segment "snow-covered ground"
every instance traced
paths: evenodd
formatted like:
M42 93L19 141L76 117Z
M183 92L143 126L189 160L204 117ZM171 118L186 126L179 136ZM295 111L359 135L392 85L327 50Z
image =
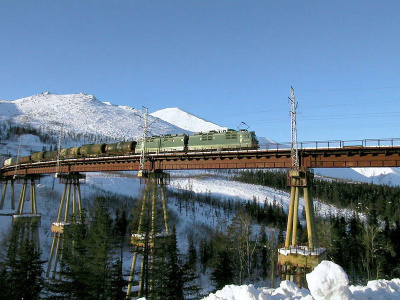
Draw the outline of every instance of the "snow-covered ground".
M285 211L287 211L290 203L290 197L289 193L283 191L268 187L233 181L226 177L225 176L207 175L207 173L199 173L198 176L194 176L192 171L192 177L181 176L177 178L173 177L171 179L171 187L184 190L190 190L196 193L200 193L205 194L209 193L216 196L227 199L247 201L255 200L258 202L272 204L275 202L282 205ZM314 205L316 210L316 214L323 216L336 215L348 217L352 216L353 212L348 209L340 209L317 200L314 200ZM302 211L304 207L304 198L301 197L299 203L299 211ZM179 172L175 172L175 176L179 174Z
M357 300L394 299L400 299L400 279L368 281L367 286L349 286L348 276L339 265L329 261L322 261L312 272L306 275L306 278L309 289L300 289L292 281L282 281L279 288L275 289L267 288L256 288L252 285L241 285L243 286L227 285L222 289L204 298L203 300L281 300L285 299L322 300L332 299L339 300L348 300L352 299Z

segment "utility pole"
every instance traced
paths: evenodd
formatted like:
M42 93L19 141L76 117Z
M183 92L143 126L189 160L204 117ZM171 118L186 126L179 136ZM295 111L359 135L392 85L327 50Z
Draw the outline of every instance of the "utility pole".
M59 134L59 138L57 148L57 163L56 172L54 176L55 177L57 177L59 172L60 172L61 162L60 163L61 146L62 139L63 133L63 123L61 123L60 131Z
M143 107L144 109L144 120L142 136L141 143L141 153L140 162L139 166L138 177L144 177L145 169L144 171L146 160L146 143L148 127L147 125L148 119L148 109L147 107Z
M291 118L291 167L288 171L287 176L287 182L291 189L285 243L283 248L278 249L278 266L282 279L296 281L299 286L304 286L304 282L305 274L311 271L324 259L326 259L326 249L319 246L315 222L313 201L309 193L309 184L312 179L312 174L306 168L301 166L298 147L297 136L297 129L296 112L297 104L295 101L294 90L292 86L289 99L291 106L290 114ZM297 245L297 229L299 221L299 216L298 212L300 188L303 192L305 207L308 241L308 245Z
M297 104L295 101L294 89L291 86L291 95L289 99L291 106L290 117L291 115L291 165L292 169L294 169L298 170L299 168L298 145L297 140L297 127L296 114Z

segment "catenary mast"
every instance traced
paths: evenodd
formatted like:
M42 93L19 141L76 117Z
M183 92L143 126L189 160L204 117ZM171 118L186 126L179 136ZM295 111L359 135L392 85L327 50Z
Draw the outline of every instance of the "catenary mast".
M287 182L290 187L290 203L288 211L288 219L286 233L285 244L283 248L278 249L278 266L282 279L296 281L299 286L305 285L305 274L311 271L324 259L326 259L326 253L325 248L320 248L316 231L313 202L309 192L309 185L312 180L312 173L308 171L305 167L302 167L299 152L297 138L297 129L296 112L297 104L295 101L294 90L292 86L289 99L291 106L290 114L291 118L291 167L288 171L287 178ZM298 245L297 240L297 229L299 221L299 216L298 211L299 203L300 189L302 189L304 198L308 240L307 245Z

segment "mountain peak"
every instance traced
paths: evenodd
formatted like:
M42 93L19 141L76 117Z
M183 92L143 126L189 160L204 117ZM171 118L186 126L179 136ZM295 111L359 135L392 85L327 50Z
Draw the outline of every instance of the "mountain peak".
M227 128L220 126L216 124L203 119L176 107L172 108L167 108L159 110L150 114L152 116L160 119L176 126L185 130L193 132L207 132L213 130L226 130Z
M140 137L142 133L141 126L143 122L142 118L138 115L138 111L131 107L114 105L102 102L93 95L81 93L61 95L48 93L43 93L36 95L11 101L4 101L0 102L0 122L3 120L11 120L15 123L27 123L31 127L44 129L50 132L59 132L60 124L64 123L65 132L71 132L77 134L89 134L118 139L136 139ZM153 135L181 133L185 131L164 121L160 121L152 125L149 129ZM151 116L149 121L155 120Z

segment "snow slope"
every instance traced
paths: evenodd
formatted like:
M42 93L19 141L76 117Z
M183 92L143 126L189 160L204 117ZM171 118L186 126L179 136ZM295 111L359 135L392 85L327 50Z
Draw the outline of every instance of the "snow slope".
M47 131L59 132L60 124L63 123L65 132L100 135L117 139L136 139L141 136L143 123L142 112L130 107L113 105L108 102L101 102L92 95L82 94L59 95L47 92L36 95L12 101L0 100L0 121L12 120L15 123L26 124L31 127L43 129ZM181 133L185 131L164 121L149 116L148 124L152 124L149 129L150 134L155 135L177 133Z
M228 129L218 125L200 118L178 108L164 108L166 109L159 110L150 114L152 116L158 118L176 126L185 130L193 132L207 132L213 130L219 131Z
M170 187L181 190L189 190L196 193L207 194L211 194L226 199L245 201L251 201L255 200L261 203L267 202L269 204L276 203L281 205L285 211L288 211L290 201L290 197L289 193L276 189L263 186L239 182L229 180L229 178L218 176L211 176L203 173L203 175L195 176L191 177L179 176L179 172L175 172L171 174ZM340 209L314 199L316 214L323 216L336 215L347 217L351 217L353 213L350 209ZM302 211L304 207L304 200L301 196L299 203L299 211ZM182 170L181 174L186 174ZM365 218L361 214L360 218Z

